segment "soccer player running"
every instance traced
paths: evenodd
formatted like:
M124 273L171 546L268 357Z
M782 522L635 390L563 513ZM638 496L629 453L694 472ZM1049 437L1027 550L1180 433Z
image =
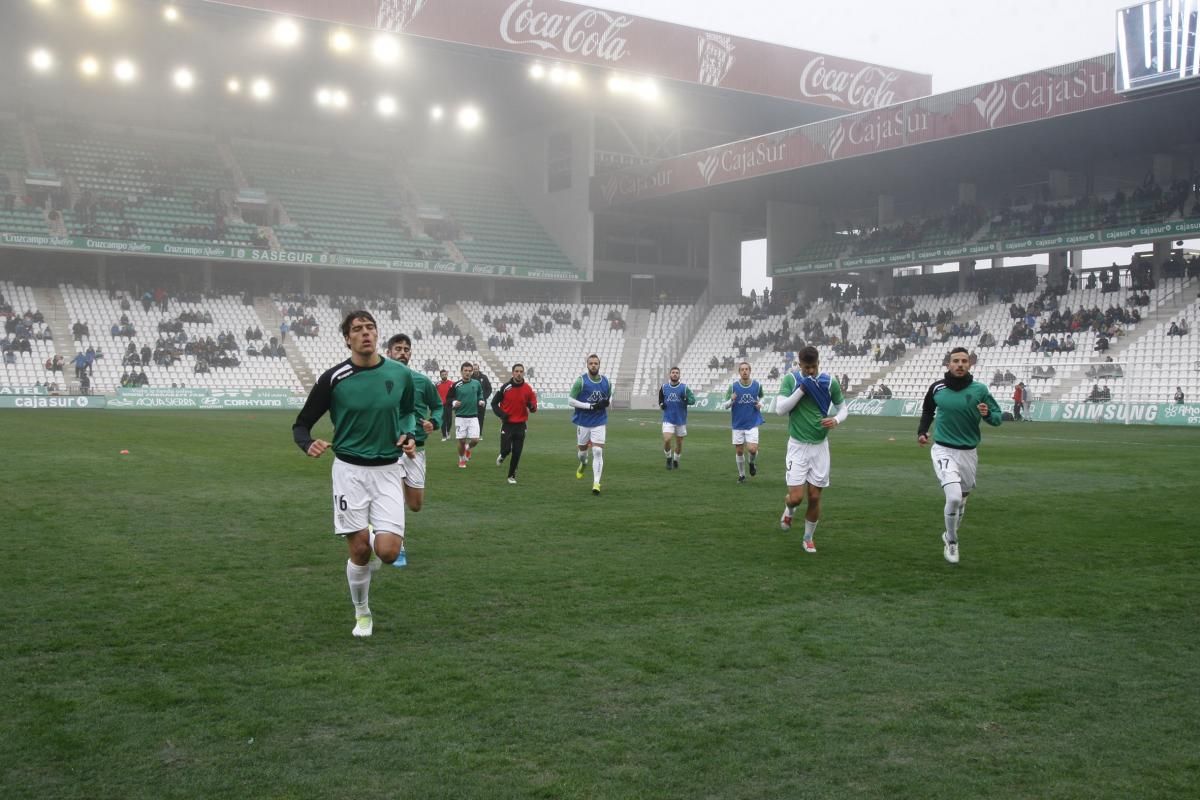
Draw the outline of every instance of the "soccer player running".
M368 604L371 575L370 559L373 550L383 562L393 563L403 548L405 517L403 480L405 471L399 460L415 452L415 436L406 426L415 423L415 386L412 373L405 365L382 358L376 351L378 332L374 317L364 309L350 312L340 324L351 357L321 374L292 426L293 440L309 456L316 459L332 446L334 457L332 475L335 534L345 537L349 550L346 574L356 618L353 636L364 637L373 635L373 618ZM333 443L311 437L311 428L328 411L334 427ZM368 529L370 525L376 531L373 541Z
M413 457L402 462L405 468L405 476L403 484L406 505L410 511L419 512L423 506L426 472L426 455L425 446L428 434L440 428L443 411L442 401L432 381L423 372L412 370L414 381L414 397L416 413L415 429L415 452ZM387 342L387 356L409 367L412 353L412 343L410 337L402 332L392 336Z
M757 474L756 461L758 450L759 434L758 427L764 423L761 413L763 390L758 381L750 379L751 367L747 361L741 361L738 366L739 379L733 382L727 390L722 407L731 409L732 441L735 451L735 460L737 467L739 484L745 484L747 468L751 477Z
M660 387L658 401L663 413L662 432L666 469L679 469L679 461L683 447L683 441L687 434L686 426L688 406L696 404L696 399L691 389L680 381L680 368L676 366L669 369L669 380Z
M576 479L582 479L586 465L589 446L592 454L593 495L600 495L604 460L603 455L606 437L607 409L611 401L612 387L608 377L600 374L600 360L597 354L590 354L586 360L587 371L574 382L567 401L575 410L571 419L576 426L579 465L576 472Z
M816 554L814 535L820 516L822 491L830 483L830 455L828 432L846 420L848 411L840 384L831 375L820 371L818 350L808 345L799 352L799 370L789 372L782 380L775 412L789 417L789 437L786 466L787 497L779 526L784 530L790 530L796 509L807 498L803 547L805 553Z
M496 392L492 399L491 406L494 412L502 421L500 440L500 452L496 460L497 466L501 466L510 455L512 459L509 465L507 483L517 484L517 473L526 434L528 416L537 411L537 396L533 389L524 379L525 369L521 363L513 364L510 380L504 383Z
M975 380L969 371L969 351L963 347L956 347L950 352L949 370L929 387L924 398L922 415L918 429L918 444L923 447L930 442L930 426L935 429L931 451L934 471L945 494L943 543L945 560L953 565L959 562L958 532L964 515L967 498L975 486L978 462L977 448L981 440L980 420L997 427L1002 424L1002 412L986 385Z
M451 407L455 413L455 432L458 443L459 469L465 469L471 457L471 450L479 441L479 427L478 410L486 407L482 386L479 381L472 378L473 365L469 362L464 362L460 367L461 379L455 382L448 393Z

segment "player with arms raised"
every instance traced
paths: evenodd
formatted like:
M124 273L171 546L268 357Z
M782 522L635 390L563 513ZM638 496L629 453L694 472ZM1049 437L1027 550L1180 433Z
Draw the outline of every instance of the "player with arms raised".
M978 462L977 448L981 440L980 420L997 427L1002 424L1002 412L986 385L975 380L969 371L970 362L968 349L956 346L950 353L949 370L929 387L924 399L922 416L918 428L918 444L923 447L929 444L931 424L935 430L931 452L934 470L945 495L943 545L944 560L954 565L959 562L958 532L964 515L967 497L975 487Z
M606 438L607 411L612 395L612 386L607 376L600 375L600 360L597 354L590 354L586 360L587 371L574 382L567 401L575 409L572 420L576 426L579 465L576 472L576 479L582 479L587 460L589 446L592 454L593 495L599 495L601 490L601 478L603 471L603 454Z
M789 416L789 439L786 465L788 493L780 525L783 530L789 530L797 507L807 498L803 547L805 553L816 554L814 532L820 518L822 490L830 484L830 455L828 432L846 420L848 411L840 384L831 375L820 371L818 350L808 345L799 354L800 369L787 373L781 383L776 409L777 414Z
M369 564L372 549L384 563L393 563L402 549L405 524L403 479L405 470L398 460L415 452L415 435L405 427L415 421L414 380L408 367L377 354L378 331L373 315L363 309L348 313L340 326L351 357L323 373L313 387L292 428L294 442L309 456L316 459L332 446L335 457L332 468L335 533L345 538L349 549L346 574L356 618L353 634L361 638L373 635L373 619L368 603L371 572ZM328 411L334 427L333 443L311 438L311 428ZM373 543L367 527L375 528Z

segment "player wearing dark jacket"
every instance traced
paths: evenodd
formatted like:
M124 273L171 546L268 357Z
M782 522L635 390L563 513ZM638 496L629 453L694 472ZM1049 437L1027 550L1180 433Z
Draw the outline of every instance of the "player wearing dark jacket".
M537 396L533 389L524 379L525 368L519 363L513 365L511 378L494 394L491 405L493 410L502 421L500 444L500 452L496 461L498 467L511 455L508 472L508 483L516 484L516 475L523 448L529 414L537 412Z

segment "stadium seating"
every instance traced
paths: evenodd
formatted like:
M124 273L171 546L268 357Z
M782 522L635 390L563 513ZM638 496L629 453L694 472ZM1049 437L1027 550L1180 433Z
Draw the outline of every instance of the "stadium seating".
M147 312L137 297L130 297L122 292L110 296L108 292L62 284L60 288L70 319L87 323L91 335L85 340L76 340L75 347L80 351L91 345L104 354L94 368L93 391L110 393L118 389L125 368L121 362L128 344L133 341L139 351L144 344L153 350L160 335L158 328L160 322L174 321L185 311L211 315L212 323L192 322L180 323L190 342L202 336L215 338L223 331L232 334L238 346L239 365L235 367L212 366L209 373L195 373L197 358L186 354L171 367L151 364L136 368L145 371L151 388L169 388L173 384L194 388L288 388L298 392L305 391L287 358L265 358L246 355L245 329L258 327L263 331L264 341L273 335L251 306L244 305L240 295L225 295L184 302L172 298L165 313L153 304ZM134 337L112 336L110 327L126 314L135 331ZM121 310L121 298L129 298L129 310Z
M433 334L434 321L447 322L447 315L424 310L422 302L414 298L397 299L385 298L334 302L329 295L314 295L303 298L292 298L275 294L272 299L281 316L291 324L297 319L308 316L315 319L319 327L316 336L290 335L315 378L326 370L350 356L339 328L346 310L365 308L375 316L380 329L380 349L391 335L402 332L414 337L411 367L423 371L426 360L436 360L440 369L447 369L452 379L458 375L460 364L465 361L482 362L478 349L460 350L456 347L459 336ZM427 370L429 377L437 379L437 370ZM304 314L288 314L289 307L293 307ZM416 331L420 331L420 339L415 338Z
M31 353L13 352L14 364L8 364L5 359L0 358L0 385L11 387L31 387L37 384L55 383L65 388L67 380L63 377L73 375L73 366L68 362L74 354L64 354L64 372L52 372L45 369L45 362L56 354L53 341L40 338L46 327L46 323L32 323L33 335L29 337ZM39 310L31 288L17 285L8 281L0 281L0 292L5 302L11 306L16 317L22 317L26 311L35 312Z
M5 211L5 204L0 204L0 233L9 233L46 236L49 232L42 208L25 206L21 200L25 188L21 185L27 166L23 144L17 123L9 117L0 116L0 176L0 200L9 194L13 195L14 209ZM4 188L4 181L9 185Z
M553 324L551 332L524 336L520 335L521 324L507 324L508 333L513 339L513 348L496 350L497 356L507 364L518 362L535 369L531 383L538 391L548 393L566 393L585 368L586 355L594 353L600 357L603 372L615 385L626 378L618 373L625 346L625 331L614 329L606 317L614 309L624 317L628 315L628 305L588 305L589 316L583 316L584 304L515 302L499 305L485 305L470 300L460 304L460 308L485 338L495 331L494 325L483 322L484 315L496 317L516 314L524 323L544 307L552 313L570 312L572 319L581 322L578 331L570 324Z
M653 394L657 392L657 388L666 380L666 375L671 365L664 361L669 346L675 339L681 328L683 321L691 310L687 305L660 305L651 315L646 335L642 339L639 351L637 373L635 377L633 391L634 395Z
M232 180L226 176L214 145L208 140L154 132L42 121L37 130L46 160L64 177L74 178L82 194L86 192L98 202L91 221L78 200L73 208L62 211L68 234L193 244L250 245L256 228L226 214L215 199L219 191L232 194ZM194 236L198 229L213 229L219 216L225 225L224 235Z
M421 235L413 235L400 220L403 206L398 185L391 169L380 157L373 161L327 152L293 149L259 141L236 140L233 148L250 184L282 202L292 224L276 226L275 230L283 249L388 259L416 257L418 249L428 258L443 259L449 257L440 242Z
M437 204L461 225L462 234L455 244L467 261L573 271L572 265L542 227L515 195L504 177L491 169L464 164L423 162L412 166L409 173L412 183L424 202Z

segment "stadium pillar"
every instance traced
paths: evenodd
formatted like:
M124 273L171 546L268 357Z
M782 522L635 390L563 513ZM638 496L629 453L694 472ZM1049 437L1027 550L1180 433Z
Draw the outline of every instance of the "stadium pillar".
M402 274L395 274L395 283L394 290L396 298L405 298L404 275ZM310 277L307 273L310 271L306 267L306 283ZM306 289L304 294L309 294L308 290Z
M880 195L878 198L878 225L881 226L889 225L895 219L895 200L893 196L889 195Z
M1169 240L1161 240L1153 242L1153 250L1151 264L1151 276L1154 282L1154 286L1158 286L1161 280L1164 264L1171 258L1172 248L1172 242Z
M213 264L210 260L203 263L202 274L202 280L203 290L207 292L212 290L213 286Z
M1152 166L1152 172L1154 180L1159 186L1165 189L1173 181L1174 175L1174 157L1170 154L1161 153L1153 155Z
M876 285L878 290L877 296L882 297L890 296L894 293L895 285L895 277L893 268L883 268L875 272L874 276Z
M310 267L304 267L301 274L302 280L302 290L305 295L311 295L311 280L312 276Z
M97 256L97 286L102 290L107 288L107 258L104 254Z
M497 283L494 279L485 279L483 286L484 286L484 296L487 303L491 304L495 303Z
M566 289L563 292L564 302L577 304L582 302L582 285L579 283L574 283L564 288Z
M958 277L958 292L964 292L968 291L972 288L975 269L975 261L972 259L967 259L959 262Z
M1067 278L1068 256L1068 251L1062 250L1057 250L1049 252L1049 268L1047 276L1047 285L1061 286L1066 284Z
M741 262L741 215L724 212L710 212L708 222L708 249L709 253L708 280L711 301L715 303L734 302L741 298L740 282Z
M1053 199L1063 199L1071 197L1070 186L1070 175L1066 170L1060 169L1052 169L1049 174L1049 183L1050 197Z

